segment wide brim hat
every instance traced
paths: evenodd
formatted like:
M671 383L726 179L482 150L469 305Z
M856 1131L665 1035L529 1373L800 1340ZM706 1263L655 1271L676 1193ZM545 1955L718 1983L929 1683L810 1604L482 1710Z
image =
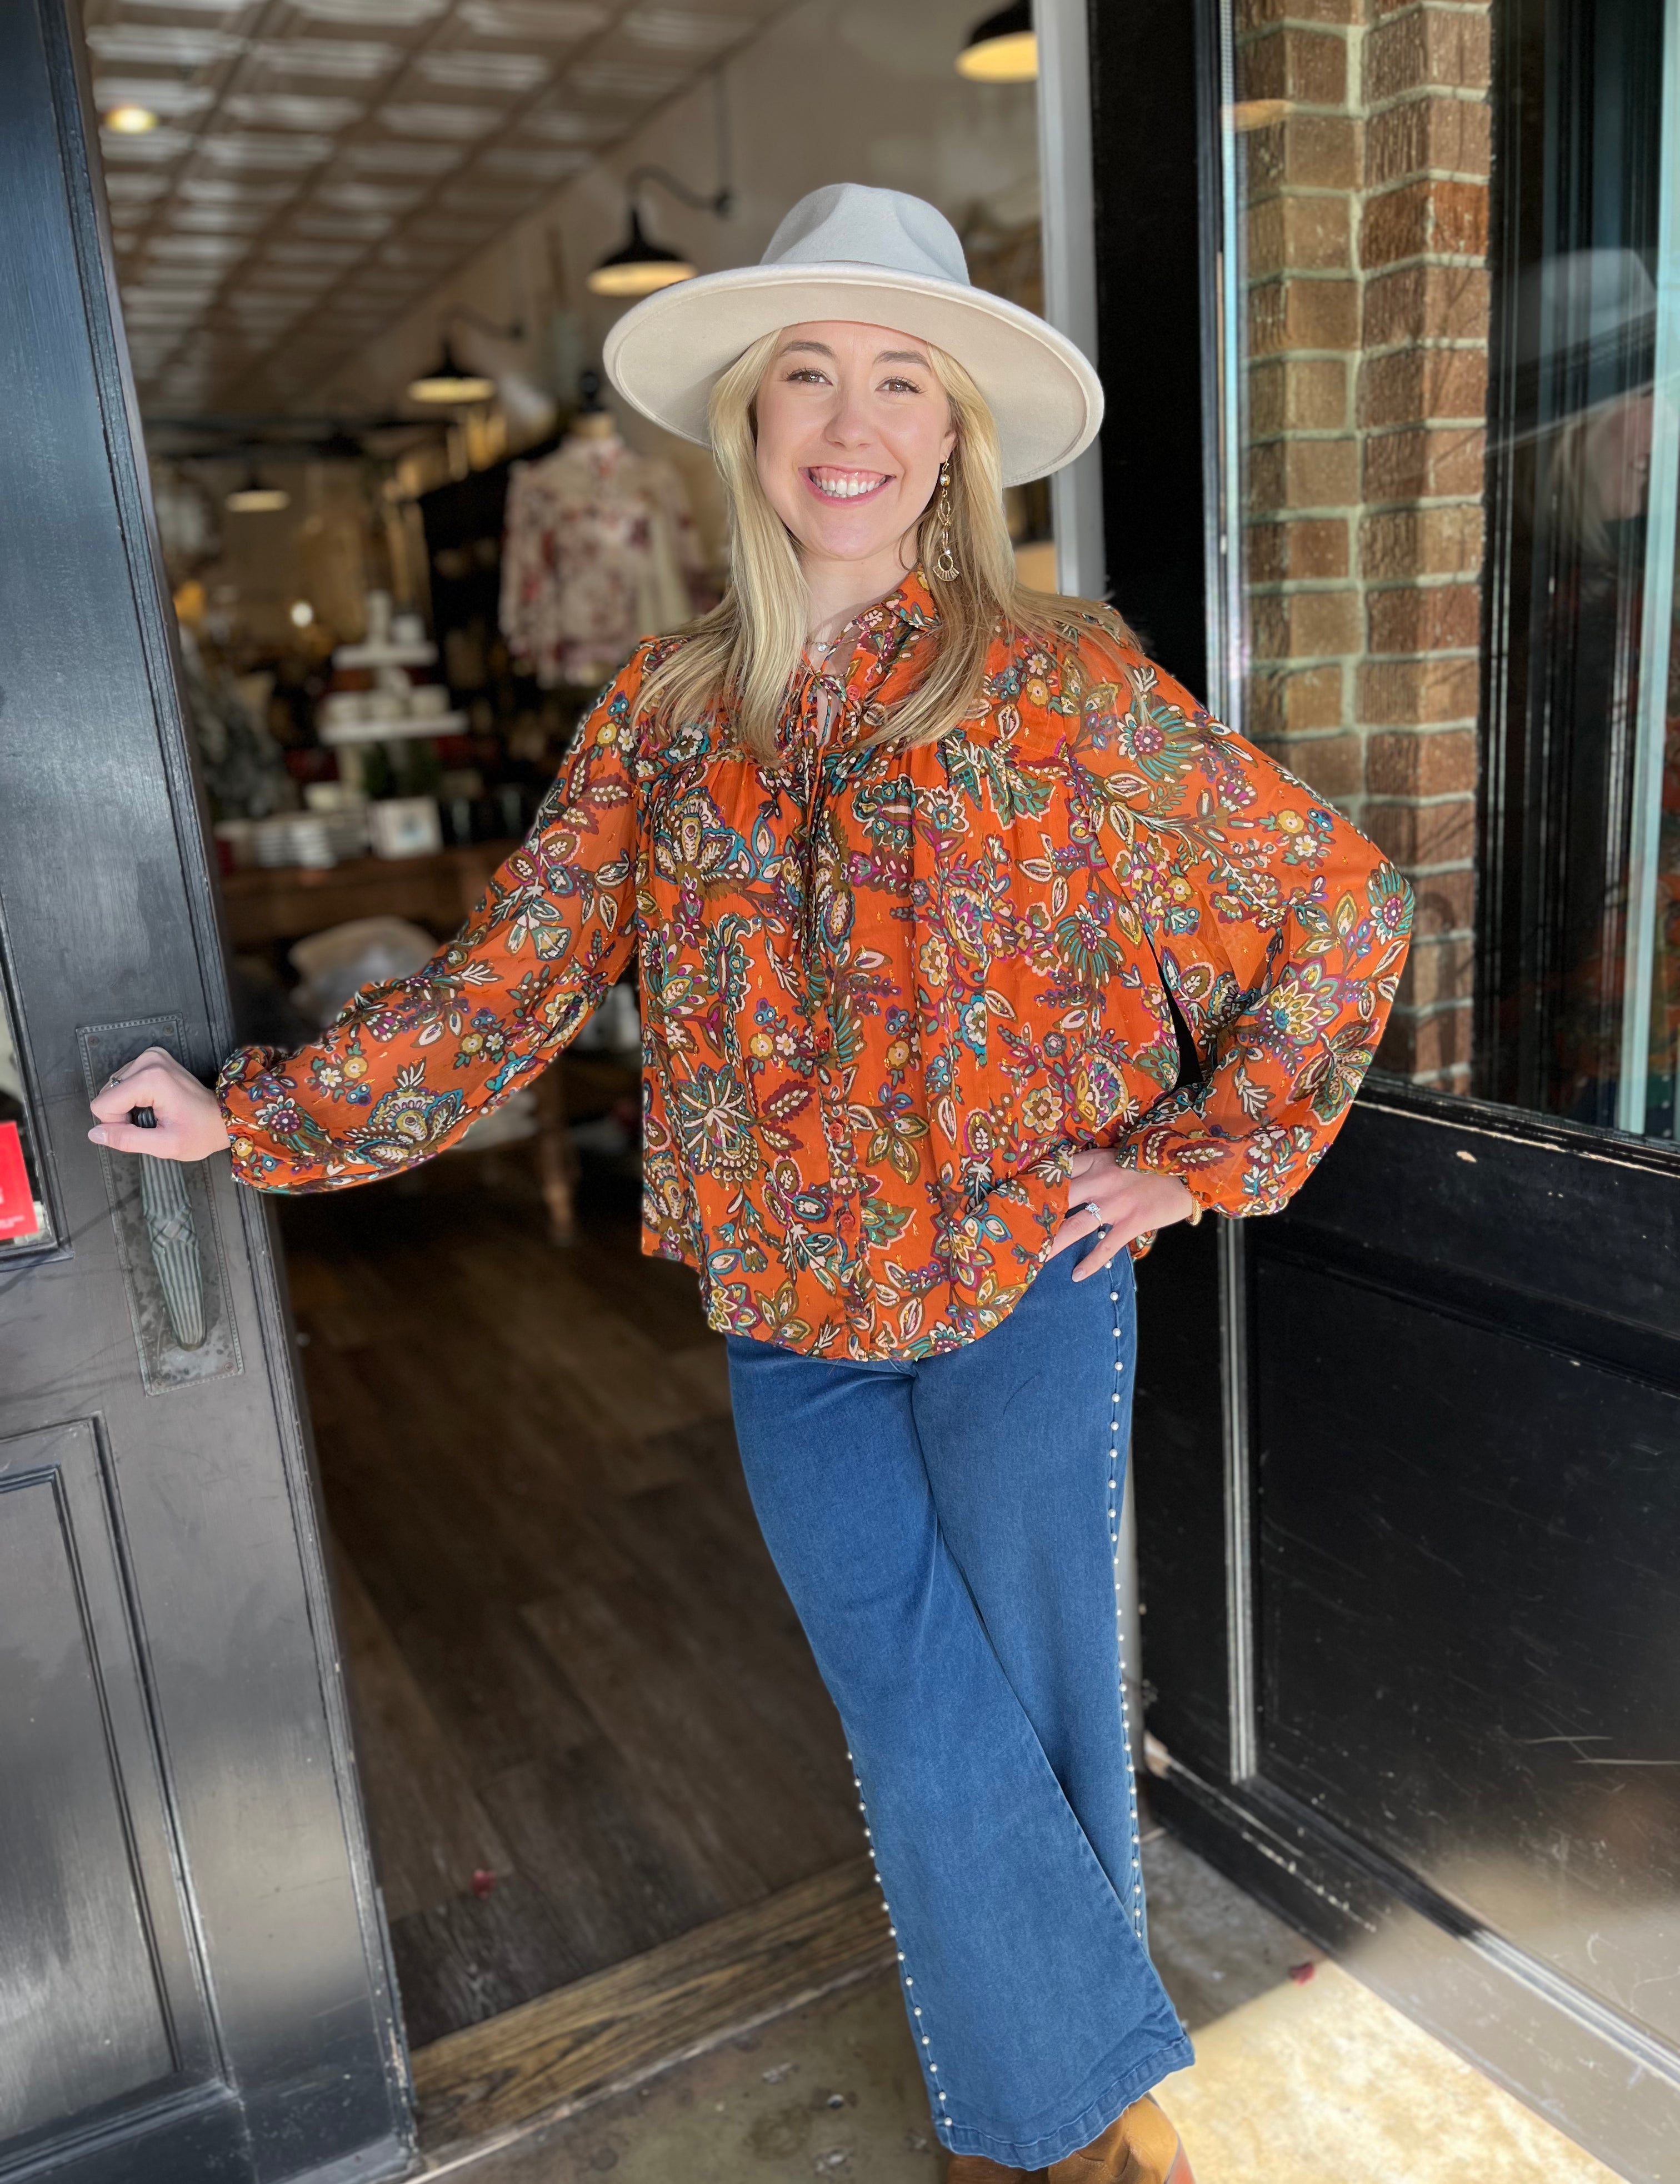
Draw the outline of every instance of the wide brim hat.
M640 413L681 437L709 444L708 404L715 381L758 339L786 326L832 320L879 325L932 343L962 363L984 393L998 427L1004 484L1021 484L1069 464L1094 439L1102 421L1104 395L1095 370L1074 343L1032 312L973 286L956 231L932 204L899 192L839 183L810 192L784 217L759 265L697 276L655 291L615 322L604 346L604 365L615 388Z

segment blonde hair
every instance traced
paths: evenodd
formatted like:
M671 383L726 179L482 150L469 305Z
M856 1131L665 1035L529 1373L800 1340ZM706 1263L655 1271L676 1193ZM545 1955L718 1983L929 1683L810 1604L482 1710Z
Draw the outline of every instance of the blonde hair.
M800 671L807 632L807 595L795 541L763 492L756 465L754 401L783 334L778 330L757 340L715 382L709 401L710 443L730 505L730 581L720 605L687 627L642 687L637 707L659 733L666 733L720 705L728 705L740 743L764 765L776 762L778 730L790 688ZM926 671L877 729L874 740L905 747L934 739L982 710L987 655L995 633L1047 638L1059 621L1097 614L1110 637L1131 646L1132 635L1113 610L1032 590L1020 582L1004 516L999 439L990 408L971 374L954 359L930 343L928 354L957 433L950 460L951 541L958 575L947 582L937 573L937 489L917 525L916 552L939 617L934 656Z

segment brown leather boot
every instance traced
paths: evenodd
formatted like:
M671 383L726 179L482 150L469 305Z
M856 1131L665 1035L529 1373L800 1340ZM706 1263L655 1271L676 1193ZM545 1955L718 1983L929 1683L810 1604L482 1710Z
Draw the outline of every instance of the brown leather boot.
M1047 2184L1195 2184L1179 2135L1152 2098L1146 2097L1126 2109L1094 2142L1052 2164L1046 2172Z
M985 2157L957 2154L952 2157L945 2175L945 2184L1024 2184L1031 2173L1000 2164Z

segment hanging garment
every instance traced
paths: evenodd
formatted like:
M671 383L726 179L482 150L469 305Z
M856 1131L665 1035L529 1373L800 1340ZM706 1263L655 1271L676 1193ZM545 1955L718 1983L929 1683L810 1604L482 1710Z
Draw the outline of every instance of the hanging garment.
M512 471L505 521L499 621L511 652L545 686L597 683L618 671L640 638L670 632L691 618L698 603L694 585L703 568L699 543L681 479L669 462L636 454L616 437L567 440L554 454Z

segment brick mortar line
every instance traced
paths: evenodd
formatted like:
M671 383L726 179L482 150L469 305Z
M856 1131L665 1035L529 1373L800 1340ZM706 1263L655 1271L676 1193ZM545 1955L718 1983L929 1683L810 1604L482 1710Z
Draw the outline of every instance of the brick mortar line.
M1369 665L1386 667L1426 665L1439 661L1479 660L1482 649L1457 646L1412 649L1399 653L1375 652L1367 648L1343 653L1292 654L1258 657L1255 665L1273 666Z
M1360 588L1367 595L1405 591L1426 591L1453 588L1481 590L1480 573L1471 576L1438 571L1428 571L1405 579L1369 577L1362 580Z
M1248 444L1254 448L1300 444L1333 444L1354 441L1368 442L1392 437L1404 432L1426 431L1459 432L1486 431L1486 413L1474 417L1432 415L1409 421L1339 426L1285 426L1261 436L1252 436Z
M1367 181L1362 191L1367 204L1391 196L1399 190L1436 181L1451 181L1471 187L1488 188L1491 182L1491 170L1460 170L1428 165L1410 168L1382 181Z
M1488 341L1462 335L1425 335L1412 340L1401 340L1366 347L1358 353L1362 361L1382 359L1401 354L1487 354Z
M1252 595L1270 599L1305 597L1312 598L1429 589L1479 588L1480 577L1432 571L1406 577L1338 576L1267 578L1254 580L1248 585Z
M1370 120L1431 99L1469 106L1492 107L1491 93L1488 87L1446 83L1423 82L1362 103L1356 116L1368 125ZM1288 126L1287 119L1275 125Z
M1480 660L1479 650L1447 649L1399 655L1375 654L1366 651L1338 655L1322 654L1306 655L1293 654L1254 656L1252 664L1254 669L1277 673L1318 668L1388 668L1427 666L1443 662L1460 662ZM1453 716L1450 720L1415 724L1437 729L1465 725L1468 716ZM1360 721L1357 725L1376 728L1409 724Z
M1361 25L1368 36L1375 34L1388 25L1414 20L1430 14L1466 20L1487 20L1491 12L1486 0L1407 0L1407 3L1382 16L1378 22Z
M1488 259L1465 253L1455 254L1425 251L1371 265L1362 264L1333 267L1282 267L1251 276L1247 285L1249 296L1291 281L1322 286L1338 282L1361 285L1400 272L1421 268L1449 270L1487 271Z
M1468 253L1449 253L1442 251L1424 251L1409 254L1404 257L1373 264L1362 264L1355 269L1357 276L1366 282L1400 271L1419 267L1484 271L1488 270L1488 258Z
M1482 506L1479 496L1462 495L1419 495L1395 500L1349 504L1316 504L1259 510L1243 519L1245 524L1257 524L1299 517L1322 518L1396 513L1428 512L1440 510Z
M1451 590L1480 590L1479 580L1431 575L1410 579L1378 582L1375 580L1290 578L1256 581L1247 586L1251 596L1269 600L1337 599L1346 597L1363 598L1379 593L1383 596ZM1380 653L1358 655L1388 660L1394 655ZM1462 648L1457 648L1454 656L1462 656ZM1440 656L1431 651L1429 657Z
M1398 179L1370 187L1359 184L1343 187L1283 182L1271 186L1245 198L1244 209L1250 212L1277 203L1346 203L1355 196L1368 198L1390 195L1401 187L1435 181L1451 181L1470 187L1488 187L1488 173L1428 169L1410 170Z

